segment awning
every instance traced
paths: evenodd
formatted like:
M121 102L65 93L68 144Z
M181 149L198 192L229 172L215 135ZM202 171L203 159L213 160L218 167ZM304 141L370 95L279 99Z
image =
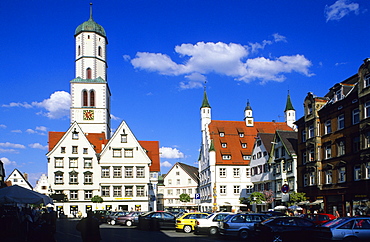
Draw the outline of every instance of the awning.
M308 204L309 205L318 205L324 202L322 201L324 200L317 200L313 202Z

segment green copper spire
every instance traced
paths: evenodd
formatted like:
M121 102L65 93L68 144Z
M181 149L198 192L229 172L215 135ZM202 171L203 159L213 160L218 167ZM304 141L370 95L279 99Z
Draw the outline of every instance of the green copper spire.
M90 3L90 17L88 21L86 21L77 27L75 31L75 36L82 32L94 32L101 35L101 36L106 37L106 33L103 27L95 22L93 19L92 8L92 3Z
M247 107L246 105L245 110L252 110L251 106L250 105L249 98L247 101Z
M206 92L206 90L204 87L204 95L202 104L201 108L202 108L206 107L211 108L210 104L209 104Z
M214 142L212 138L210 146L209 151L215 151Z
M288 90L287 102L286 103L286 107L284 112L288 111L289 110L295 110L293 106L290 98L290 94Z

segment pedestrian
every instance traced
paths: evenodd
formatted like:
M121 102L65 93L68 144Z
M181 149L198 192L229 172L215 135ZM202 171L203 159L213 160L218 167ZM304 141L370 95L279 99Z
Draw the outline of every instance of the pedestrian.
M338 211L337 209L335 212L336 219L337 218L341 217L340 216L339 212Z
M79 219L82 217L82 212L80 211L79 210L77 214Z
M97 242L101 240L100 230L99 226L99 222L94 216L92 211L89 211L86 218L81 219L76 226L76 229L81 233L82 241L85 242Z

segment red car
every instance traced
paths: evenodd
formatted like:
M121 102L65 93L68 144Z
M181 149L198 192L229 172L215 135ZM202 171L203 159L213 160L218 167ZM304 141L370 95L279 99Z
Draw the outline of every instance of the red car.
M335 219L336 217L333 215L331 214L320 213L316 214L302 214L300 217L308 219L315 223L317 225L319 225L331 220Z

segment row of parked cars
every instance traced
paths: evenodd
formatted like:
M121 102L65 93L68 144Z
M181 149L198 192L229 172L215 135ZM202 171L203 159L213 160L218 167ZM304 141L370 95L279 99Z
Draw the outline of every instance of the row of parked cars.
M334 215L326 214L314 214L302 215L299 217L292 217L276 212L252 213L233 213L223 212L210 214L206 213L184 213L177 216L169 212L165 212L157 211L139 215L137 225L139 229L155 230L164 229L173 229L187 233L204 234L239 237L241 239L255 238L259 241L270 241L274 242L291 241L319 241L334 240L357 241L363 240L370 241L370 217L346 217L335 219Z

